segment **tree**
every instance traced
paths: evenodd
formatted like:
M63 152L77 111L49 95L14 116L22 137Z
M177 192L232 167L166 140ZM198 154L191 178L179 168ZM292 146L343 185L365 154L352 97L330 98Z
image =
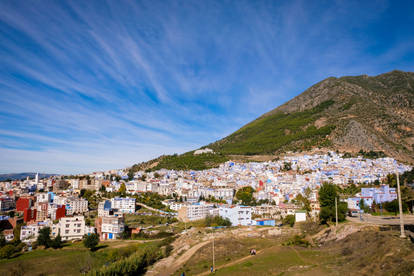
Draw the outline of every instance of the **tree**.
M306 195L298 194L295 199L300 205L301 203L301 206L306 212L308 216L311 211L311 206L310 201Z
M83 239L84 246L88 248L92 251L96 249L96 247L99 243L99 239L98 235L94 233L95 234L85 235L84 237L84 241Z
M120 185L119 192L123 195L127 194L126 193L126 187L125 183L123 183Z
M360 209L363 210L366 214L369 210L369 206L365 204L365 202L363 198L361 198L359 205Z
M396 199L394 200L389 202L385 202L383 206L389 212L394 212L394 213L396 216L399 211L399 209L398 200ZM403 211L407 209L407 204L404 202L402 202L402 207Z
M1 232L0 235L0 248L1 248L7 244L7 242L3 234Z
M128 174L128 179L131 180L134 178L134 172L131 170L130 169L128 173L127 176Z
M10 244L6 245L0 249L0 258L4 259L6 258L10 258L13 254L15 251L15 246L11 245L13 244Z
M284 217L282 221L283 224L290 225L290 227L293 227L295 223L295 216L293 215L288 215Z
M338 197L337 190L335 185L330 183L323 183L319 191L319 202L321 207L335 207L335 198Z
M63 244L60 234L59 232L58 235L54 239L50 241L50 246L55 249L62 248Z
M292 170L292 166L290 162L284 162L283 169L281 170L285 171L289 171Z
M330 183L324 183L321 187L319 191L319 201L321 208L319 219L320 217L320 222L324 224L330 221L334 221L336 219L335 206L335 198L338 198L338 221L344 221L346 217L347 208L347 204L344 202L339 202L338 194L337 192L337 188L334 184Z
M253 205L255 204L255 200L253 196L253 194L255 191L252 187L248 186L246 187L244 187L238 190L236 194L236 198L239 200L241 200L243 205Z
M45 246L45 248L48 248L51 244L51 240L50 235L51 231L50 227L45 227L39 230L39 234L37 240L37 244Z

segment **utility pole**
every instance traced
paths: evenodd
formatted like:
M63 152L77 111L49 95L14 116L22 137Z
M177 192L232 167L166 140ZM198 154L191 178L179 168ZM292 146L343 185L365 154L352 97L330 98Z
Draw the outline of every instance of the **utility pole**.
M215 246L214 231L213 233L213 243L212 247L213 251L212 253L213 257L213 273L215 270Z
M335 197L335 206L336 220L336 229L338 226L338 214L337 201L337 197Z
M402 238L406 238L405 233L404 226L403 213L402 206L401 193L400 188L399 175L398 170L397 168L396 172L398 196L399 209L400 215L400 227L401 233L400 237Z

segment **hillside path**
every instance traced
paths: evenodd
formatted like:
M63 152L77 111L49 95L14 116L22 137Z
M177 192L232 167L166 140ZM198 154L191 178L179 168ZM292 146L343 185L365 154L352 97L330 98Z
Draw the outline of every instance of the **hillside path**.
M157 269L153 268L153 270L149 270L146 274L148 276L152 275L165 276L174 274L183 265L201 248L212 241L209 240L199 243L192 247L176 259L174 259L172 255L169 258L165 259L158 269L161 268L165 269L162 271L157 271Z
M216 270L220 269L237 264L249 259L253 258L253 257L258 255L262 253L263 253L264 249L257 251L256 255L250 255L240 258L228 263L218 266L216 266ZM200 276L205 275L209 275L211 273L210 270L207 271L196 275Z

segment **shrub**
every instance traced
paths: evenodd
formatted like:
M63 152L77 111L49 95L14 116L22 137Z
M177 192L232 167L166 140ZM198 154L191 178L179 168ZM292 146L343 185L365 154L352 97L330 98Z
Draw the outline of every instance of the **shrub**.
M10 258L14 253L16 248L14 248L16 247L10 244L9 244L7 245L6 245L0 249L0 258L4 259L6 258Z
M293 215L287 215L287 216L283 218L282 223L285 224L290 225L290 227L293 227L295 223L295 216Z
M303 235L296 235L294 236L286 242L285 241L284 245L289 246L294 245L296 246L309 247L310 245L309 241L305 240Z
M231 223L229 219L228 218L224 218L220 216L206 216L206 217L204 220L204 225L205 227L218 226L231 226Z
M91 234L89 235L85 235L84 238L83 242L85 246L86 247L90 249L92 251L96 249L96 247L99 243L99 238L97 234Z

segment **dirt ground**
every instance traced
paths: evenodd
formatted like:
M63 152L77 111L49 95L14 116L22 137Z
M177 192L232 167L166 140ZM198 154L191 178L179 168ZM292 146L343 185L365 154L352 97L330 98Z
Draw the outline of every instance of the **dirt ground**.
M174 249L171 256L158 262L148 270L147 275L180 275L183 271L188 275L208 275L212 262L212 241L214 235L215 247L215 261L216 275L354 275L414 275L414 244L408 239L402 240L396 231L381 231L379 227L350 223L346 223L337 228L324 228L316 234L312 233L303 238L311 243L309 247L304 247L292 245L288 246L284 245L288 239L302 231L299 227L293 228L243 228L229 229L214 233L205 230L191 229L174 242ZM254 247L258 253L254 256L250 256L249 252Z

